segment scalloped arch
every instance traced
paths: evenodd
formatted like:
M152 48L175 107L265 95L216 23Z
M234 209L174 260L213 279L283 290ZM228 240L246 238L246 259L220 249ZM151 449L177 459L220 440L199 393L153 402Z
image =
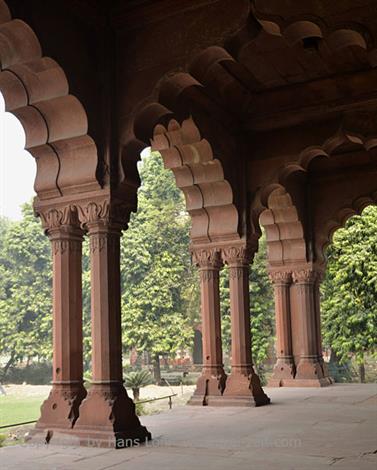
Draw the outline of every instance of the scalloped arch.
M369 64L372 68L377 66L377 50L373 45L368 42L369 35L367 31L363 31L360 24L349 25L332 30L328 28L320 18L303 18L298 21L296 17L291 21L286 23L280 17L269 14L260 13L254 6L253 11L254 16L266 33L272 35L284 37L289 44L293 46L308 39L316 38L324 40L328 49L334 54L339 50L350 47L358 47L366 51ZM321 50L322 46L320 41L319 47Z
M36 160L37 170L34 187L39 199L44 200L80 193L101 188L96 180L97 150L95 143L87 134L88 126L86 112L77 98L69 94L68 82L63 70L53 59L43 56L41 46L33 30L23 21L12 18L5 2L0 0L0 91L3 95L6 109L17 117L24 129L26 137L25 149L29 151Z
M258 192L252 213L256 225L260 223L265 228L267 241L268 259L270 267L301 263L307 263L307 253L303 226L301 222L296 208L291 197L282 185L276 184L272 184Z
M259 189L254 199L251 209L251 219L254 232L259 234L259 222L265 227L269 252L268 257L271 266L298 262L313 261L308 259L308 252L303 225L294 203L285 188L289 177L295 173L301 172L306 173L315 158L328 158L340 151L349 150L358 150L373 151L377 146L377 141L374 135L364 136L360 133L351 132L340 129L337 133L326 140L322 146L313 146L305 148L299 155L297 160L287 163L277 171L275 179L265 186ZM328 227L322 232L326 235L319 234L319 238L316 244L316 254L318 263L324 263L324 250L330 242L333 231L342 226L349 217L358 213L366 206L375 203L377 192L374 196L357 198L351 207L344 207L328 221Z
M238 229L239 219L237 210L233 200L233 192L230 184L225 178L221 162L214 156L212 148L208 140L202 137L198 127L192 117L185 118L180 122L171 111L161 105L154 103L143 109L139 114L135 122L135 135L146 143L149 135L152 149L159 151L163 159L165 167L173 172L177 185L183 192L186 202L186 207L192 219L191 240L195 243L206 243L214 241L223 241L231 239L239 239Z
M343 228L348 220L355 215L361 215L364 209L368 206L377 204L377 191L367 196L358 197L354 200L351 205L347 205L340 208L327 222L317 240L317 251L323 263L326 259L325 253L327 247L331 244L334 234L339 228Z
M354 133L340 129L338 132L326 140L322 146L311 146L304 149L299 155L296 161L289 162L279 169L276 176L275 184L280 184L284 186L287 180L293 173L300 172L308 172L309 166L315 159L320 157L329 159L333 155L342 151L357 150L363 149L368 152L377 148L377 140L376 136L363 136L362 134L354 132Z

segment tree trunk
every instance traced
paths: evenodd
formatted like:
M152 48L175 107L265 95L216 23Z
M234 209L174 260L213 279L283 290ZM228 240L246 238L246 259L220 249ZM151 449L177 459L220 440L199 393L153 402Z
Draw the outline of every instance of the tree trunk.
M359 373L360 383L366 383L365 370L365 364L363 363L359 365Z
M160 357L158 353L154 355L153 369L154 379L156 384L159 385L161 382L161 376L160 361Z
M14 351L13 351L10 358L4 367L2 373L1 380L0 382L4 382L4 381L9 369L13 363L14 362L14 358L15 354Z
M140 390L137 386L137 388L132 388L133 395L135 403L137 401L139 401L140 397Z

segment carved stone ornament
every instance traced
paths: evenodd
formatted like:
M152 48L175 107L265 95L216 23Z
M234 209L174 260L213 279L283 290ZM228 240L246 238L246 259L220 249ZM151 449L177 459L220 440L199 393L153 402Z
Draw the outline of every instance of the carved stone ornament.
M283 271L278 271L274 272L270 272L269 275L270 281L274 284L290 284L292 281L292 274L291 272Z
M118 248L119 244L120 232L114 233L95 233L90 236L90 252L95 253L96 251L101 252L105 247L109 250L113 250Z
M236 267L230 266L229 269L229 278L232 279L241 279L244 275L248 275L248 270L246 269L244 269L248 267L248 265L247 265L240 267Z
M248 266L251 262L253 258L255 251L248 245L244 246L237 246L227 247L222 249L222 258L225 263L229 266Z
M292 274L292 278L294 283L310 284L315 282L317 278L317 272L311 269L300 269L302 270L293 271Z
M220 269L222 265L220 254L219 250L214 248L204 249L194 250L192 254L193 256L193 263L201 269Z
M80 205L78 207L78 213L81 224L84 226L99 222L104 221L109 219L110 210L110 206L108 200L98 202L90 202L84 206Z
M111 226L115 228L122 229L126 228L128 222L131 209L127 204L112 204L107 200L103 200L101 201L93 201L86 204L78 206L78 213L81 224L83 227L88 228L96 224L100 223Z
M206 282L219 279L219 271L214 269L202 269L199 274L200 278L200 279L202 282Z
M52 242L52 251L53 255L61 254L61 255L68 251L71 253L75 253L73 252L79 253L81 250L82 240L80 239L53 239Z
M68 206L58 209L54 208L40 211L39 214L41 218L43 228L47 231L59 228L63 226L77 225L77 214L75 206L71 205L66 205Z

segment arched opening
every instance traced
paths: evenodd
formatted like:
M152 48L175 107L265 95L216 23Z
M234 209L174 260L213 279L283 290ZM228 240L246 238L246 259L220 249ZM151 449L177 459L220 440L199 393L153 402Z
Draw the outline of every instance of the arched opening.
M377 207L365 201L356 214L354 210L344 211L340 227L332 230L329 238L330 242L326 249L327 270L321 288L321 304L324 346L328 349L330 372L337 382L356 381L363 382L373 380L376 349L376 344L374 331L377 323L377 302L375 278L376 270L375 262L376 244L375 229L377 222Z
M227 179L221 158L213 149L210 140L202 137L201 132L192 116L182 118L186 113L181 110L174 119L174 113L159 104L153 104L142 110L136 119L134 129L136 137L146 142L151 138L152 148L161 153L165 166L173 171L177 185L184 193L188 212L192 221L191 236L191 248L194 263L199 267L200 275L203 351L204 360L202 374L198 380L196 389L190 403L198 405L237 403L248 405L254 403L259 406L269 403L269 399L262 390L259 379L253 368L251 356L251 342L249 300L248 269L255 247L253 241L249 240L246 233L241 236L244 221L239 214L239 201L233 191L234 187ZM219 272L224 262L228 265L230 280L230 300L232 315L232 372L228 379L224 371L221 332ZM174 99L179 100L179 89L182 93L196 85L191 76L179 74L166 83L159 94L175 108Z
M21 205L30 201L34 195L33 186L36 170L35 162L28 152L24 150L25 144L25 135L22 126L15 116L9 113L5 113L5 104L2 95L0 95L0 150L1 154L0 163L0 216L9 218L13 220L19 220L21 217Z
M121 366L119 243L121 227L127 217L127 209L112 208L110 217L108 188L101 187L96 176L98 161L97 148L92 138L87 135L88 124L85 110L77 98L69 94L67 78L59 65L53 60L42 55L40 43L31 28L22 21L12 19L5 3L0 1L0 34L2 38L0 48L0 90L5 100L5 109L15 115L25 131L25 147L36 160L37 166L34 188L37 194L34 203L34 211L41 218L43 227L51 242L53 263L52 273L53 295L53 379L51 392L41 407L41 416L30 437L34 440L49 443L52 437L60 432L77 442L92 437L108 441L108 446L116 445L116 438L146 441L151 435L140 423L135 413L135 407L123 386ZM82 243L85 232L89 232L91 265L92 355L93 380L88 395L83 383L82 299ZM107 292L109 278L112 294ZM74 437L71 432L74 426L77 433ZM107 321L106 328L100 323ZM115 267L109 268L110 261Z
M186 210L183 194L177 186L173 174L165 167L160 154L146 149L138 165L141 183L138 193L138 207L136 212L131 215L127 230L123 235L121 242L122 302L122 340L124 353L131 349L141 355L146 354L148 358L144 368L153 372L153 382L158 385L166 385L172 382L171 377L177 382L175 375L182 378L191 370L194 329L200 321L199 313L198 280L196 269L192 266L189 247L190 217ZM188 389L188 398L192 389ZM190 380L191 375L185 379ZM158 390L163 394L168 393Z
M1 273L0 280L1 284L0 309L2 313L0 317L0 349L1 363L0 382L9 381L9 375L17 376L17 371L13 370L14 366L21 361L27 364L42 351L44 345L50 342L50 338L42 333L38 335L40 324L37 313L33 309L29 300L33 293L32 283L36 281L34 256L38 253L39 241L44 238L40 230L36 233L31 200L34 195L33 186L36 168L35 163L29 153L24 150L25 140L25 134L20 123L15 116L5 112L5 107L2 95L0 95L0 227L0 265ZM24 229L23 224L24 219L30 221L29 230L36 236L35 245L28 250L27 245L29 238ZM37 342L27 337L35 330L41 348L39 350ZM33 354L29 353L34 348Z
M326 141L321 148L306 148L299 156L297 163L291 162L279 170L276 183L268 186L257 194L252 207L252 219L261 223L265 227L267 236L269 269L275 292L276 325L277 333L277 360L270 386L303 386L309 384L323 386L331 383L327 365L323 359L319 288L326 270L324 251L334 230L341 226L349 216L359 212L367 205L375 202L375 153L373 139L357 136L351 133L339 132ZM351 182L349 169L357 156L357 165L353 170L361 177Z

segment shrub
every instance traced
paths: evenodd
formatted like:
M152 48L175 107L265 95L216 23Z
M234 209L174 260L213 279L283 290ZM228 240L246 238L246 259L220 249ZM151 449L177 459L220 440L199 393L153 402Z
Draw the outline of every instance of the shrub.
M125 386L132 389L134 400L138 402L140 395L140 388L148 385L152 383L153 381L151 374L146 370L138 370L136 371L132 371L126 374L125 375Z
M19 384L25 383L33 385L43 385L50 384L52 379L52 364L47 362L41 363L34 363L24 367L14 367L9 370L4 383L8 383Z

